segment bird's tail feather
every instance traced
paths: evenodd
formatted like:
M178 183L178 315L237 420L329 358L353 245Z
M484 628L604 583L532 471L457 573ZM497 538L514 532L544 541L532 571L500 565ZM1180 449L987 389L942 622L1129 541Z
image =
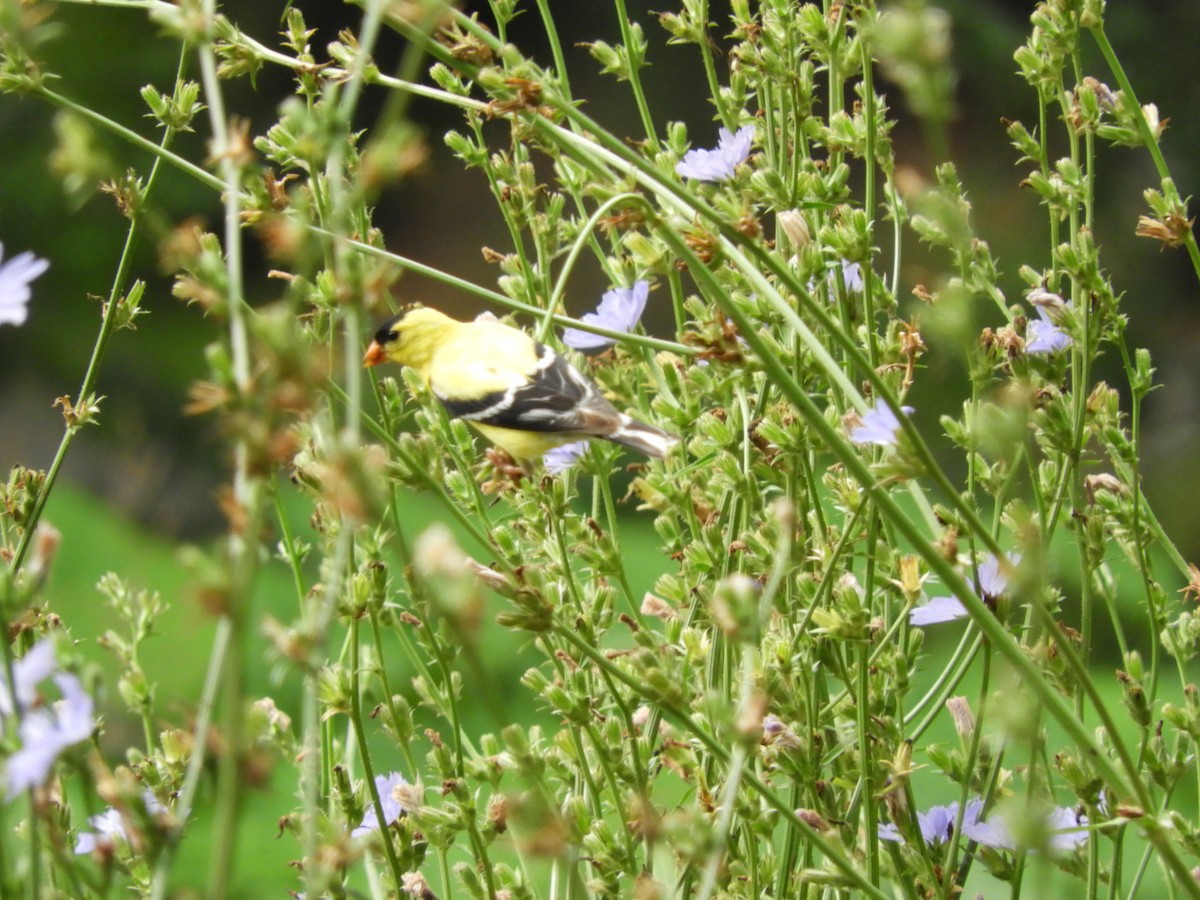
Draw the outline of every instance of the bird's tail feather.
M620 427L602 437L654 458L664 458L667 454L680 440L678 436L643 422L634 419L622 414Z

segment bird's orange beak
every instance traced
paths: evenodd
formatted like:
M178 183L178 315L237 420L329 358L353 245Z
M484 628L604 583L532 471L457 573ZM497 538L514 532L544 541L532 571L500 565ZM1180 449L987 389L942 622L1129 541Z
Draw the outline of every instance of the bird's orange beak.
M372 367L387 360L387 354L383 345L378 341L372 341L366 351L362 363L364 367Z

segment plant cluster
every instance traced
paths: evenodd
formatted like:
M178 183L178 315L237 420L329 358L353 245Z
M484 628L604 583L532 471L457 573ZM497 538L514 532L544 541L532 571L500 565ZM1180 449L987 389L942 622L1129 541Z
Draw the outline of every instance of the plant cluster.
M175 81L142 90L156 139L77 104L37 59L48 20L42 4L4 6L0 91L27 94L153 154L151 167L105 185L128 219L128 232L80 391L62 401L65 437L48 471L16 468L0 491L6 791L0 894L166 894L201 802L215 819L210 895L230 893L242 800L272 770L296 786L278 824L295 838L296 871L274 881L309 896L524 897L950 897L1002 881L1032 897L1053 870L1080 896L1134 897L1156 878L1175 895L1198 896L1196 803L1200 701L1187 673L1200 636L1200 573L1179 556L1141 493L1140 409L1154 382L1149 353L1126 345L1121 289L1093 236L1097 145L1110 142L1150 153L1160 174L1136 232L1188 253L1200 275L1190 216L1159 150L1165 120L1136 97L1107 38L1101 0L1046 0L1014 58L1038 101L1039 121L1007 125L1015 157L1048 222L1045 254L1019 263L1022 293L1012 297L951 162L926 176L896 162L893 106L875 80L882 72L939 149L954 87L946 16L921 2L878 9L873 1L732 0L729 20L712 21L706 0L684 0L651 24L700 57L714 114L713 134L690 133L646 101L650 39L617 0L620 42L588 45L599 69L628 86L641 132L625 134L591 118L574 93L549 1L489 0L488 16L468 16L442 0L361 0L361 23L318 47L299 5L285 4L279 40L256 40L205 0L100 0L107 14L148 14L181 48ZM148 311L131 266L164 164L184 170L224 204L220 234L183 222L160 247L180 299L196 305L213 331L206 378L191 388L188 410L217 420L230 463L223 538L186 554L194 591L219 623L204 695L172 726L138 657L164 604L113 575L99 585L119 626L102 638L121 663L120 702L143 723L144 743L114 761L83 750L100 728L63 623L41 599L57 540L41 513L76 433L104 419L98 364L113 337ZM476 295L570 357L625 411L683 436L667 460L626 462L612 445L564 447L532 478L482 446L411 371L367 379L361 352L406 272ZM384 186L411 176L429 151L408 107L416 95L462 111L445 146L484 178L509 234L490 289L392 252L371 217ZM225 85L267 67L291 71L295 90L259 135L226 104ZM966 360L956 415L922 419L924 361L936 353ZM0 323L20 324L44 263L23 256L0 269ZM571 318L564 300L581 259L591 257L612 285L595 312ZM297 594L290 617L259 617L255 574L286 565ZM246 695L246 671L265 662L304 690L297 710ZM247 301L243 245L259 239L276 267L278 296ZM499 683L487 645L496 627L535 660L518 684ZM541 18L551 59L531 59L507 35L517 13ZM936 279L915 285L903 263L915 236L941 262ZM656 534L654 584L632 566L640 519ZM192 161L172 151L175 136L193 128L210 136L209 158ZM1115 675L1090 663L1099 635L1118 643L1123 666ZM381 71L373 54L393 32L405 40L396 75ZM651 337L638 324L647 305L671 310L672 335ZM355 128L366 92L387 97L370 129ZM1101 354L1120 360L1121 385L1095 378ZM63 790L65 772L83 774L83 788ZM306 530L287 512L305 503ZM1097 50L1108 71L1084 67ZM1164 581L1187 579L1182 599Z

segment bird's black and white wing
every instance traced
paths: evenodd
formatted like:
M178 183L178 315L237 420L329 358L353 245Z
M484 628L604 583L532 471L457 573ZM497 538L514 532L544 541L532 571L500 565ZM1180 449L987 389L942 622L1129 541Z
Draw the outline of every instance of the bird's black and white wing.
M545 433L567 433L585 436L607 436L621 427L622 416L603 396L595 385L549 347L537 343L534 365L524 376L507 387L476 398L466 399L443 395L434 385L435 393L452 416L496 427Z

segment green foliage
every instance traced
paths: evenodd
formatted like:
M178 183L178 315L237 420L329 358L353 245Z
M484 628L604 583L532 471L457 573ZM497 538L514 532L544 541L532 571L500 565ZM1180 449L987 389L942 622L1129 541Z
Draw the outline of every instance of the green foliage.
M1039 105L1039 125L1006 127L1051 239L1038 257L1017 261L1025 302L1009 299L957 166L942 160L927 179L896 163L891 101L875 87L876 66L894 82L940 159L955 80L946 15L928 4L733 2L730 23L715 23L700 0L658 15L666 40L700 56L722 143L653 114L645 90L652 43L616 0L621 40L587 45L602 73L627 87L645 134L628 141L575 98L548 3L492 2L490 26L447 5L365 3L361 26L316 50L301 8L289 4L277 50L200 1L148 8L200 70L191 82L181 61L170 96L149 85L139 93L161 133L158 144L57 94L36 58L45 23L11 10L0 48L0 86L68 109L54 166L71 191L102 177L86 148L99 127L154 154L151 165L106 182L128 226L88 368L76 397L61 397L65 435L51 471L15 468L0 493L0 612L6 625L4 738L10 776L47 712L21 683L44 638L82 630L52 607L44 586L58 544L44 511L81 424L100 423L99 365L110 337L146 312L130 254L156 210L156 179L165 161L221 197L220 234L184 221L160 250L179 298L200 307L213 337L188 411L213 418L229 455L222 538L181 553L188 589L216 621L205 685L186 713L162 703L145 650L164 612L160 594L111 573L99 584L115 619L98 638L119 664L115 693L142 725L141 744L111 758L59 746L52 773L6 806L4 893L70 883L79 896L126 891L161 898L193 846L196 821L212 818L209 894L229 894L245 798L268 781L290 785L275 814L307 896L794 896L951 897L1008 881L1011 896L1037 891L1052 867L1078 896L1138 894L1152 858L1174 892L1196 896L1197 828L1179 798L1196 784L1200 714L1185 668L1200 643L1200 620L1161 585L1171 567L1200 595L1200 573L1181 559L1141 494L1140 404L1154 386L1149 354L1126 345L1127 310L1093 233L1097 140L1149 150L1159 173L1138 232L1200 259L1186 207L1161 157L1158 109L1139 104L1107 41L1100 3L1042 2L1016 60ZM563 324L612 337L614 348L572 360L627 412L680 433L674 453L620 470L616 447L594 445L567 471L526 473L478 443L413 370L367 382L359 358L402 270L482 295L553 345ZM443 142L464 167L480 171L508 233L493 291L387 251L371 208L383 184L409 176L427 153L405 101L429 97L462 115ZM562 298L581 258L595 263L615 287L646 281L674 321L670 340L567 318ZM295 87L259 134L228 105L228 82L285 70ZM967 376L938 432L905 402L924 393L926 354L964 359ZM927 331L902 318L906 248L920 241L938 260L929 285L904 285L929 307ZM245 243L255 233L282 277L272 302L247 304ZM538 12L554 65L524 54L506 35L516 15ZM408 64L388 76L373 57L385 29L407 40ZM266 663L296 706L254 697L246 675ZM1085 43L1105 56L1120 90L1079 74ZM67 852L102 802L111 808L90 853ZM211 141L203 163L175 153L174 138L197 129ZM289 575L289 603L261 606L272 566ZM367 90L387 93L378 121L357 131ZM1109 634L1123 666L1115 678L1094 661ZM78 661L57 660L64 707ZM73 797L54 788L70 769L87 776ZM1116 359L1117 387L1095 374L1104 354ZM432 86L413 80L419 54L429 55ZM453 527L419 528L434 505ZM953 649L935 631L961 633Z

